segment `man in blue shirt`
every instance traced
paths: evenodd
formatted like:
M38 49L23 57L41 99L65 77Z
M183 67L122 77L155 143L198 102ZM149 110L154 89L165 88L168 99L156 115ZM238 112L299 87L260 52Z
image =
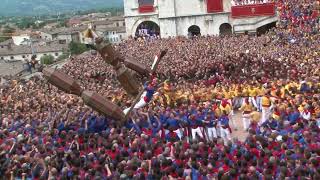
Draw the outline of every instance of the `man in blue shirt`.
M288 115L288 119L291 125L293 125L298 121L300 116L300 112L298 111L297 106L295 109L290 111Z
M208 135L209 140L211 141L214 139L212 138L217 138L217 132L216 128L217 126L217 121L215 117L211 115L206 117L205 116L205 121L207 129Z
M193 140L197 138L197 135L201 137L199 138L204 138L204 136L201 130L201 128L203 125L202 119L197 118L197 116L193 114L193 115L190 116L189 121L189 126L190 124L192 138Z
M175 117L173 113L171 113L169 118L167 119L167 123L166 121L169 130L175 132L179 138L181 140L183 136L182 130L180 128L182 127L180 123L180 120L179 119Z
M221 137L223 138L225 146L226 144L227 146L228 141L232 140L231 139L231 135L229 123L229 119L227 114L226 111L223 111L221 116L220 116L218 120L221 128L220 129Z

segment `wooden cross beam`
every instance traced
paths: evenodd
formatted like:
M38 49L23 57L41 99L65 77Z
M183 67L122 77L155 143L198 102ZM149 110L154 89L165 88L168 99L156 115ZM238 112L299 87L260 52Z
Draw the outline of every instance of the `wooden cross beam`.
M151 74L148 75L151 76L155 73L162 58L166 55L167 51L168 50L163 50L165 51L161 51L160 56L156 55L153 63L151 69ZM138 97L137 95L134 101L131 105L129 110L126 114L125 117L125 119L126 121L134 108L134 106L138 103L141 98L141 97L145 90L143 89L142 89L139 94Z

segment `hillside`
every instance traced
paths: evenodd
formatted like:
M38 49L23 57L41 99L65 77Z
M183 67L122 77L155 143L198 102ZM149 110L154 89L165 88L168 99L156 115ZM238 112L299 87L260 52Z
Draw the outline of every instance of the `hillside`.
M82 10L87 10L100 8L113 7L121 7L123 4L123 0L1 0L0 15L5 16L17 16L30 15L53 14L57 14L58 12L62 13L66 12Z

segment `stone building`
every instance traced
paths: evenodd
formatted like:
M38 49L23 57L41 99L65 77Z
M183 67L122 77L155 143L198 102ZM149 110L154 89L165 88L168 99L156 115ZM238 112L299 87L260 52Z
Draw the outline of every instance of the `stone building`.
M128 36L137 36L139 30L145 28L149 28L152 32L161 36L162 37L195 35L199 34L204 35L214 35L236 33L255 33L259 31L264 31L265 29L275 25L275 23L278 19L275 8L275 4L271 3L255 4L239 6L235 7L231 5L231 0L124 0L124 7L126 30Z

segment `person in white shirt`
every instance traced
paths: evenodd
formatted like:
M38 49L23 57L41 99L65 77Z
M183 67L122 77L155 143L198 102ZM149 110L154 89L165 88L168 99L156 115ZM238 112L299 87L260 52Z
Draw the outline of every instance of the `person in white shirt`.
M307 110L307 108L305 108L304 111L301 112L301 117L306 120L310 120L311 119L311 115L310 111Z

